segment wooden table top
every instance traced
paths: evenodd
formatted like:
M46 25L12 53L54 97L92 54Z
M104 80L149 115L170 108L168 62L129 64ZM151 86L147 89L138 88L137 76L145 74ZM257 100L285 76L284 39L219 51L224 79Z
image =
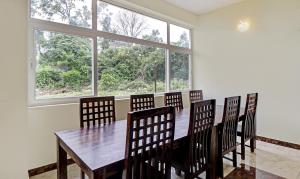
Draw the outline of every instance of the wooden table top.
M127 120L121 120L109 125L87 129L87 128L71 130L56 132L55 134L60 141L65 144L66 147L80 160L92 171L102 169L109 165L123 161L125 158L125 146L126 140ZM177 113L176 112L175 134L175 140L177 140L187 136L188 131L190 110L189 107ZM222 120L223 110L223 106L217 104L216 111L215 125L219 124ZM72 158L75 157L71 155Z

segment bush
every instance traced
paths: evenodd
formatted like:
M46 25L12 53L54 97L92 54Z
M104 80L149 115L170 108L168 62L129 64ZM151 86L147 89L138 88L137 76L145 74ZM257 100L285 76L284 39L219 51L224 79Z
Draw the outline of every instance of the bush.
M148 89L148 83L147 85L144 81L140 80L137 79L137 80L129 82L123 81L125 82L121 84L124 84L119 86L121 87L118 89L122 90L125 90L135 92L142 92L146 91L147 87Z
M75 90L79 90L79 89L83 88L84 84L86 80L85 76L78 71L74 69L73 70L64 72L63 71L60 75L63 80L64 87L70 88Z
M165 82L163 81L158 81L157 84L156 89L157 87L156 91L159 92L165 92Z
M59 83L60 79L59 71L52 68L48 66L44 66L46 67L39 68L36 73L36 84L37 88L44 89L49 89L61 87L61 85L63 84Z
M188 89L189 87L189 82L188 80L178 79L172 79L171 82L171 89L174 90Z
M101 79L99 83L100 87L100 89L105 90L110 90L110 89L114 90L118 89L119 81L119 77L112 71L105 71L107 72L103 72L101 76Z

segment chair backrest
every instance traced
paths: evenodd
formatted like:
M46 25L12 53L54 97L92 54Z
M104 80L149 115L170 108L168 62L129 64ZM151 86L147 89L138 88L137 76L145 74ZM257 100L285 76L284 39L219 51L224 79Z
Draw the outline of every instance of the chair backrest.
M174 107L164 107L160 108L157 108L134 112L128 113L126 146L125 159L126 179L147 179L158 178L156 179L171 178L171 159L172 147L174 139L175 119L175 111Z
M237 97L231 97L225 98L225 102L223 114L222 125L223 126L222 133L222 151L226 153L226 152L231 150L236 147L237 129L238 122L239 118L240 106L241 97L239 96L235 96Z
M86 127L94 126L103 124L104 125L108 123L111 124L109 123L115 122L116 118L115 117L115 97L113 96L110 96L106 97L100 97L84 98L80 99L80 124L81 128Z
M251 93L253 94L248 94L247 97L245 110L244 117L245 117L243 122L242 123L242 129L245 135L245 139L248 139L253 137L256 136L256 113L258 97L258 93Z
M142 94L140 95L131 95L130 98L130 111L138 111L148 109L155 108L155 105L154 94Z
M211 145L211 137L212 131L214 124L215 118L216 100L207 100L205 101L200 101L191 103L190 119L189 126L190 145L189 148L189 157L187 163L190 175L193 177L196 177L204 171L206 171L209 166L209 162Z
M165 93L165 106L174 106L176 110L182 110L183 108L182 93L180 92L171 92L169 93Z
M193 90L189 92L190 101L191 103L197 101L203 100L203 91L201 90Z

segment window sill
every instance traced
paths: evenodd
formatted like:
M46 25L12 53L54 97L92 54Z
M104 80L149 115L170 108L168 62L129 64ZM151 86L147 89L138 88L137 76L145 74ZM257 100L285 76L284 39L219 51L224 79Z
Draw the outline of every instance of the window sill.
M36 108L45 107L65 105L77 105L79 104L79 100L80 98L84 98L84 96L82 97L70 97L64 98L50 99L36 100L32 102L29 102L28 108ZM117 101L122 101L129 100L130 98L130 96L118 96L114 99ZM183 93L181 94L189 94L187 93L191 90L189 89L185 89L187 90L179 90ZM155 94L155 97L163 97L164 95L164 93L159 93Z

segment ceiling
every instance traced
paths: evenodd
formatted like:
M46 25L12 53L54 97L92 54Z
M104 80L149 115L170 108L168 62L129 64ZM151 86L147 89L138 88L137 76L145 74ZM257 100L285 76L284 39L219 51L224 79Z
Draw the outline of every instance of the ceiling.
M174 5L192 12L199 15L205 13L230 5L243 1L245 0L164 0Z

